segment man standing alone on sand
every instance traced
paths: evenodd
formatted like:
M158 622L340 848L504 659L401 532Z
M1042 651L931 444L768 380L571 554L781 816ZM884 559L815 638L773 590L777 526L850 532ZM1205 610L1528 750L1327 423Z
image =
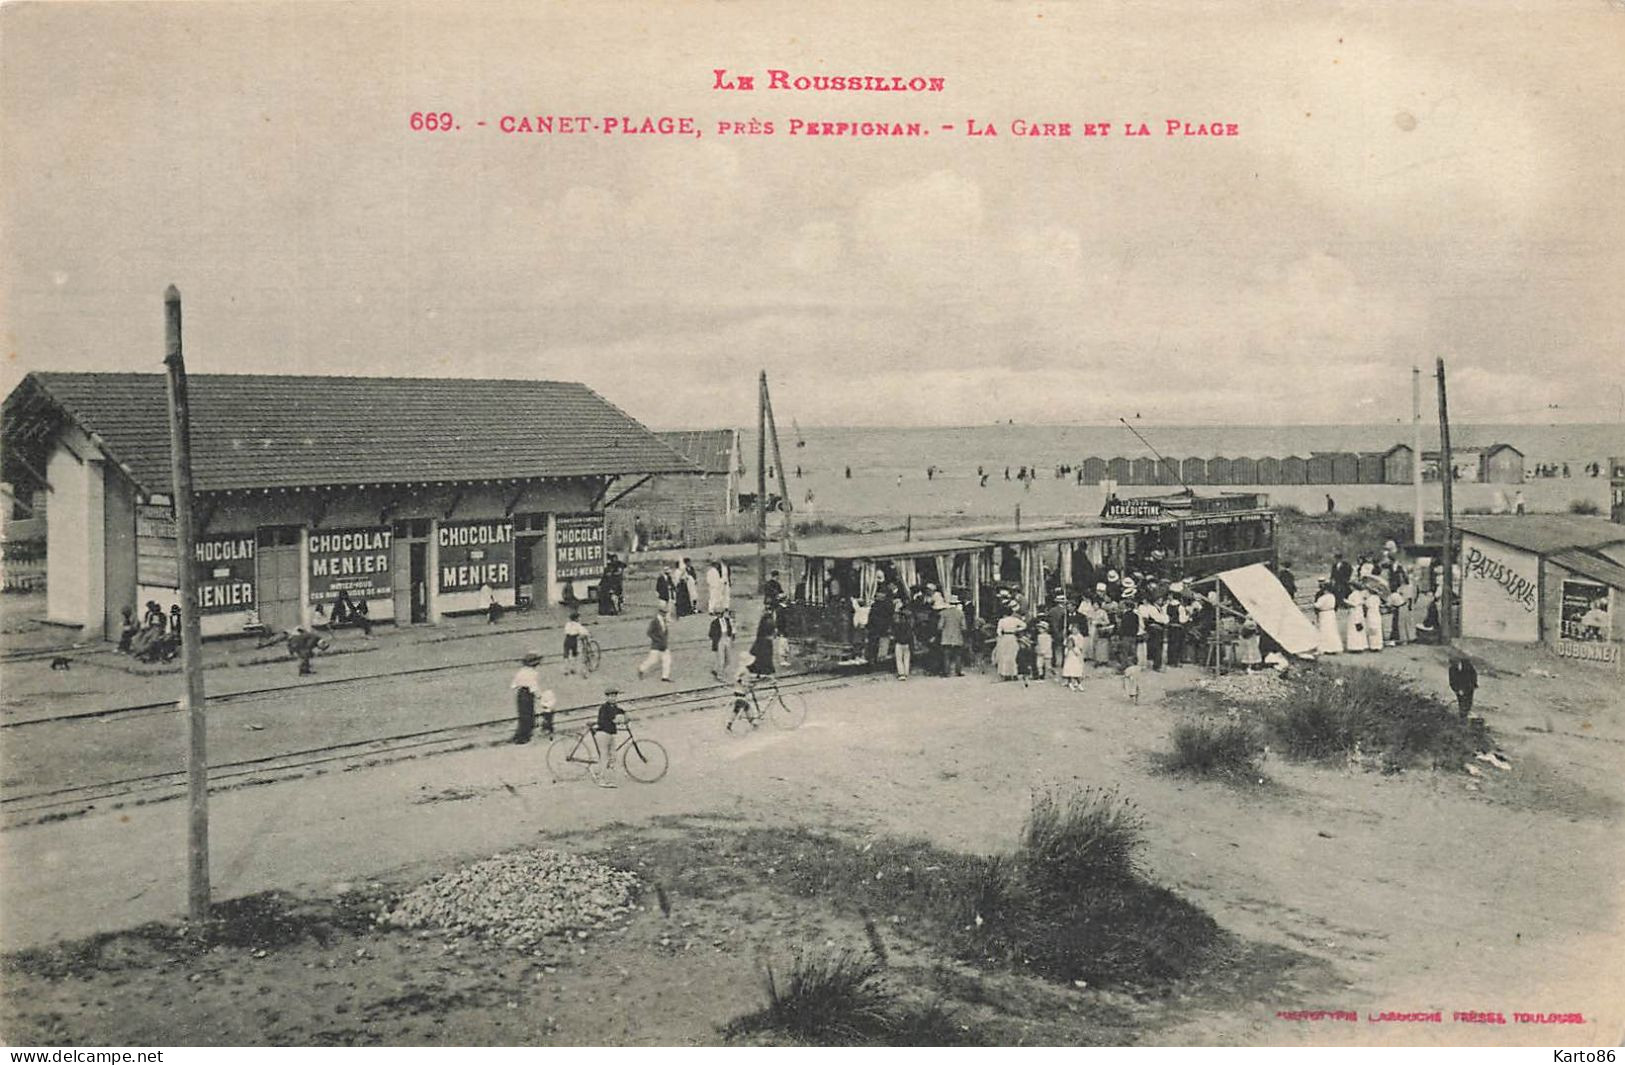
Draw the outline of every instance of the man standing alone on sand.
M661 681L671 683L672 657L669 649L670 627L666 608L662 607L651 621L647 629L647 634L650 644L650 651L638 668L637 673L639 680L643 679L644 675L657 665L661 668Z
M1456 696L1460 715L1463 720L1467 720L1470 716L1478 682L1476 669L1466 656L1458 652L1452 655L1449 670L1449 684Z

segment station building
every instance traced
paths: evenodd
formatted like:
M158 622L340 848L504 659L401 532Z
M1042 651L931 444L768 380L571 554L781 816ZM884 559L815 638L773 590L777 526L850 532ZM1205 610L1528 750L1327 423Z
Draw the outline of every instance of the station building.
M604 499L618 483L654 475L697 472L695 465L630 416L582 384L546 381L189 374L196 544L194 556L204 636L229 635L261 624L278 629L309 623L346 592L353 602L366 601L372 620L433 624L448 614L502 604L560 602L568 588L583 599L605 562ZM166 610L179 598L165 375L43 372L28 375L4 401L3 422L5 480L45 488L51 500L46 549L47 620L109 637L118 634L122 609L155 601Z

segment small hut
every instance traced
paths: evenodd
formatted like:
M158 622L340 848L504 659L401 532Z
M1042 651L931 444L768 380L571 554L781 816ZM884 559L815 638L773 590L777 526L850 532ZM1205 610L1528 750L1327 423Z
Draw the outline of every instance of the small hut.
M1406 444L1396 444L1383 454L1383 484L1408 484L1413 482L1413 464L1415 457L1413 449Z
M1232 460L1231 465L1231 485L1253 485L1261 483L1258 478L1258 461L1251 458L1245 457L1239 457Z
M1105 459L1092 456L1082 462L1083 480L1085 484L1097 485L1108 476L1108 465Z
M1263 485L1272 485L1282 483L1282 460L1274 457L1267 457L1257 461L1256 468L1257 483Z
M1155 459L1147 457L1133 459L1131 464L1133 481L1129 482L1135 485L1154 485L1158 483L1157 476L1157 465Z
M1127 458L1115 457L1107 463L1109 478L1123 485L1132 484L1132 464Z
M1207 461L1197 457L1187 457L1182 464L1183 478L1185 485L1207 485Z
M1358 484L1379 484L1384 483L1385 468L1384 453L1378 452L1363 452L1358 455Z
M1298 456L1289 456L1280 460L1280 478L1279 483L1289 485L1310 483L1308 479L1308 460Z
M1332 483L1339 484L1353 484L1359 482L1359 456L1352 452L1335 453L1332 457Z

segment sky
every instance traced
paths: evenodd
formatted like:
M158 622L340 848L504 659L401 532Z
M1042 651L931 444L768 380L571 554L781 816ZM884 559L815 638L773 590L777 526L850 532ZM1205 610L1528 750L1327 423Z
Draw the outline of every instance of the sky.
M180 287L191 371L580 379L654 428L752 423L758 370L769 374L781 423L860 426L1110 422L1136 413L1165 424L1389 422L1409 415L1411 365L1446 359L1452 416L1466 422L1625 422L1625 195L1625 0L1358 4L1214 3L660 3L656 4L7 4L0 11L0 390L34 370L161 371L164 286ZM714 90L715 68L747 73L941 76L938 94ZM502 115L692 116L701 137L500 134ZM789 136L791 120L922 122L925 138L873 139ZM1114 124L1106 138L1016 138L1011 120ZM1165 120L1236 123L1237 137L1166 137ZM451 112L460 131L413 132L411 113ZM724 135L719 122L772 121L773 136ZM999 136L967 137L969 119Z

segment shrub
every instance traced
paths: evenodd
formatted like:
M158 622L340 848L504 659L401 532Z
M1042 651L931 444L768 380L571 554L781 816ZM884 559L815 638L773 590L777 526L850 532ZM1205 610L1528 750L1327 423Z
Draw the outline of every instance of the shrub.
M1164 758L1164 767L1171 771L1236 778L1258 779L1260 771L1257 760L1263 746L1256 729L1243 721L1200 718L1184 720L1174 728L1172 735L1172 752Z
M1578 499L1570 502L1567 509L1570 514L1579 515L1595 516L1601 514L1601 508L1595 501L1586 499Z
M1453 708L1418 688L1414 682L1379 670L1323 666L1320 670L1301 672L1291 680L1287 694L1273 709L1270 726L1284 750L1296 756L1317 760L1346 755L1358 749L1382 756L1388 764L1397 767L1426 762L1433 765L1454 763L1492 745L1483 727L1461 721Z
M728 1028L733 1033L773 1030L814 1045L946 1045L975 1041L967 1029L958 1025L940 1004L913 1005L905 1002L882 980L879 960L851 950L795 956L788 978L781 985L769 965L765 978L768 1003L764 1009L737 1019Z
M1112 792L1089 788L1073 792L1063 800L1048 790L1035 795L1022 834L1017 856L1027 879L1041 890L1069 893L1131 877L1137 872L1135 853L1143 841L1143 820L1130 802Z

